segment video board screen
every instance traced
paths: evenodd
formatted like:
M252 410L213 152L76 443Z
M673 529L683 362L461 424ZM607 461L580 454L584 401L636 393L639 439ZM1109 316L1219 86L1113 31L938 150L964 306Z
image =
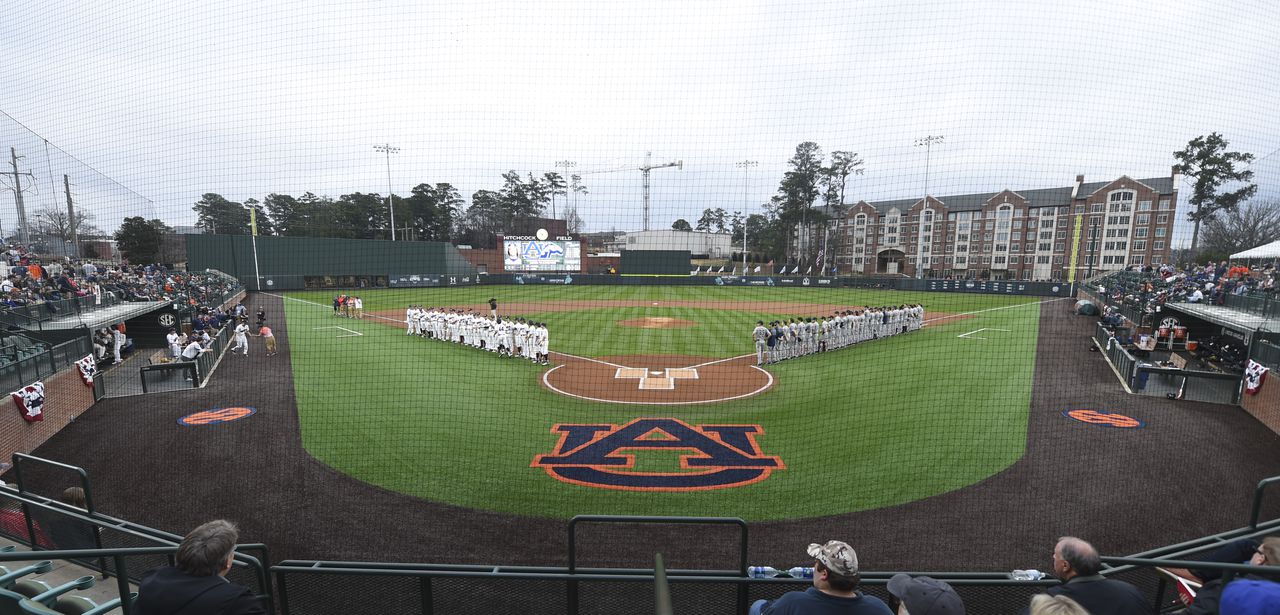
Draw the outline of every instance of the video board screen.
M552 239L539 239L535 237L503 237L504 269L509 272L530 271L569 271L576 272L581 270L581 245L579 241L568 237L556 237Z

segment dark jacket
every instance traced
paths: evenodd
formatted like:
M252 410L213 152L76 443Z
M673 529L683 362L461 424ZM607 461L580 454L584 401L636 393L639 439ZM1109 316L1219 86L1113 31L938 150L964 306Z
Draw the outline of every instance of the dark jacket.
M1117 580L1107 579L1099 575L1083 577L1078 576L1061 585L1048 588L1045 592L1051 595L1064 595L1077 602L1092 615L1153 615L1152 604L1131 584ZM1023 611L1024 615L1029 612L1029 608Z
M186 574L174 567L164 567L151 572L139 585L138 596L133 606L133 612L137 615L258 615L267 613L262 603L248 588L233 584L220 576L194 576Z

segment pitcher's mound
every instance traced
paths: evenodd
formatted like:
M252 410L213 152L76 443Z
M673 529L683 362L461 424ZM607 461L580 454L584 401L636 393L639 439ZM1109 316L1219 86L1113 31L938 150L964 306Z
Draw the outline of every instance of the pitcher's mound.
M588 359L554 353L559 365L544 373L541 379L543 386L555 392L580 399L610 403L666 405L704 404L734 400L758 395L770 389L775 384L772 374L754 365L754 356L719 359L672 355L636 355Z
M646 317L644 318L631 319L616 322L619 326L652 329L678 328L693 327L699 325L696 322L687 320L667 317Z

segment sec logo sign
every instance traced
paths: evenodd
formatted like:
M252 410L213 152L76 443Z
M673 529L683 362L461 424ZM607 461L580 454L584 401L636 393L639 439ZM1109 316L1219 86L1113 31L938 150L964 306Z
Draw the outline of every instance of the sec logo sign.
M1142 421L1125 415L1098 411L1089 409L1079 409L1061 412L1065 417L1081 422L1108 427L1124 429L1136 429L1142 427L1146 424Z
M250 407L230 407L197 412L190 414L178 419L178 424L185 426L196 426L223 423L239 420L255 414L257 409Z

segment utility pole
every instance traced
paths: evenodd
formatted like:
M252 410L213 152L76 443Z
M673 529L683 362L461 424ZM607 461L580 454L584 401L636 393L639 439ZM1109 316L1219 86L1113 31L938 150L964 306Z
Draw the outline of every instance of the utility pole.
M650 171L657 168L676 167L682 170L682 159L672 163L666 163L655 165L651 164L651 152L646 152L646 160L644 165L638 168L642 171L643 185L643 230L649 230L650 210Z
M925 266L925 257L923 252L924 238L923 209L928 208L928 185L931 157L931 144L936 143L941 144L946 138L942 135L930 135L916 140L915 146L926 146L926 166L924 182L924 196L921 214L917 224L917 255L916 278L922 278Z
M381 146L374 146L375 151L385 152L386 156L388 188L387 200L390 216L391 241L396 241L394 211L392 200L391 176L390 165L390 154L399 152L399 148L385 144Z
M13 169L12 173L14 180L14 190L17 212L19 220L19 240L24 246L29 247L30 237L20 182L20 175L26 175L34 179L34 176L29 172L19 172L17 164L18 159L15 148L11 147L11 162Z
M565 174L563 178L566 183L566 187L568 187L569 169L576 167L577 162L566 160L554 162L554 167L561 167L565 169ZM553 187L552 202L552 218L556 219L556 213L554 196L554 189ZM568 194L566 191L566 208L568 208Z
M748 172L751 167L758 166L758 161L744 160L745 161L735 162L735 166L742 168L744 173L743 192L744 196L743 223L743 259L744 275L747 275L748 229L747 219L749 219L748 176Z
M76 222L74 207L69 185L69 179L68 175L64 174L64 189L66 196L66 200L68 215L68 223L70 234L70 240L72 244L72 258L79 258L80 254L78 239L78 225Z

